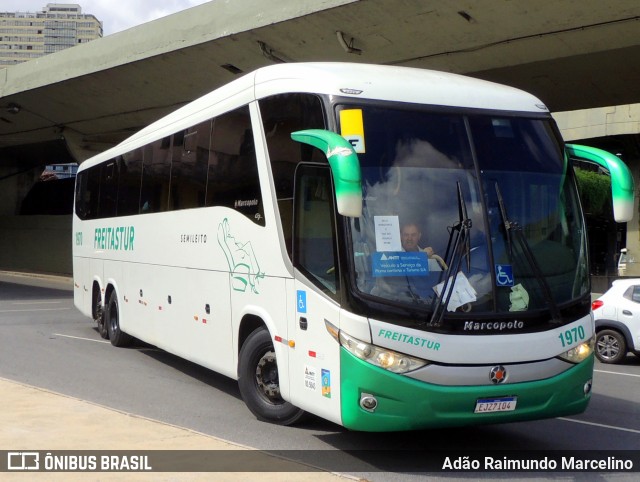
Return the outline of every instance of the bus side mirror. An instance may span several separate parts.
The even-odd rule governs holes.
[[[360,217],[362,213],[362,180],[359,159],[351,144],[341,136],[333,132],[319,129],[310,129],[294,132],[290,135],[293,140],[311,145],[321,150],[327,157],[334,180],[336,195],[337,210],[339,214],[351,217]]]
[[[614,218],[616,222],[629,222],[633,217],[634,189],[634,183],[632,173],[623,161],[613,154],[603,150],[591,147],[573,144],[567,144],[565,146],[568,157],[572,158],[583,159],[593,162],[601,166],[610,173],[613,204]]]

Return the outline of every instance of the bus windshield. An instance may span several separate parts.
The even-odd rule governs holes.
[[[362,294],[430,313],[440,304],[449,312],[500,313],[551,310],[552,318],[559,317],[559,307],[588,293],[589,287],[584,227],[573,176],[549,119],[470,111],[437,111],[378,104],[360,106],[342,105],[337,108],[341,134],[352,141],[361,162],[363,190],[362,217],[350,219],[350,233],[356,290]]]

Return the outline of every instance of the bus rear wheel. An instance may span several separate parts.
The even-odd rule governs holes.
[[[239,363],[238,382],[242,398],[252,413],[259,419],[265,421],[282,425],[291,425],[303,417],[304,411],[284,400],[280,394],[278,371],[274,347],[268,329],[262,328],[253,332],[244,343],[240,352]]]
[[[104,311],[101,306],[96,315],[96,319],[98,332],[103,339],[109,339],[109,334],[107,324],[105,317]]]
[[[109,336],[107,327],[105,311],[102,304],[99,293],[94,288],[93,301],[93,315],[97,325],[98,332],[103,339],[108,339]]]
[[[105,322],[107,326],[108,334],[111,344],[117,347],[122,347],[127,346],[131,343],[132,337],[121,330],[119,323],[119,313],[117,296],[114,290],[110,295],[106,310],[104,314],[106,318]]]

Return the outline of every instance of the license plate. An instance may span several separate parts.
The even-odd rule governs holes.
[[[514,397],[504,397],[488,399],[478,399],[475,408],[474,413],[485,413],[506,412],[515,410],[517,402],[517,397],[513,396]]]

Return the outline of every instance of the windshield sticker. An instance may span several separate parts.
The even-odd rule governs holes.
[[[325,369],[321,369],[321,381],[322,387],[321,391],[323,396],[327,398],[331,398],[331,381],[330,370]]]
[[[341,136],[345,138],[353,147],[356,153],[365,153],[365,142],[362,109],[344,109],[340,111],[340,118]]]
[[[402,251],[402,248],[398,216],[374,216],[376,243],[376,251],[382,252],[387,251]]]
[[[512,292],[510,293],[509,298],[511,303],[509,311],[525,311],[528,309],[529,301],[529,295],[525,288],[520,284],[516,285],[511,288]]]
[[[475,302],[477,299],[477,293],[470,283],[466,276],[462,272],[458,272],[455,279],[455,282],[452,282],[452,277],[450,277],[447,283],[447,289],[444,295],[441,294],[445,283],[443,282],[437,285],[433,288],[439,296],[441,296],[445,301],[452,289],[453,290],[447,307],[448,311],[453,312],[458,308],[469,303]]]
[[[300,313],[306,313],[307,311],[306,298],[306,291],[302,290],[297,290],[297,312]]]
[[[231,235],[229,223],[227,217],[219,224],[217,236],[218,242],[224,253],[228,263],[232,276],[232,287],[234,291],[245,292],[248,285],[253,293],[258,294],[258,283],[259,279],[264,278],[264,272],[261,272],[251,244],[251,242],[238,242],[235,237]]]
[[[372,254],[372,271],[374,277],[391,276],[428,276],[430,264],[425,252],[407,252],[399,251],[397,252],[376,252]]]
[[[304,385],[307,389],[315,391],[317,386],[316,379],[317,370],[314,366],[305,365],[304,374]]]
[[[514,280],[512,266],[508,265],[496,264],[495,266],[496,280],[496,285],[503,287],[510,287],[514,286]]]

